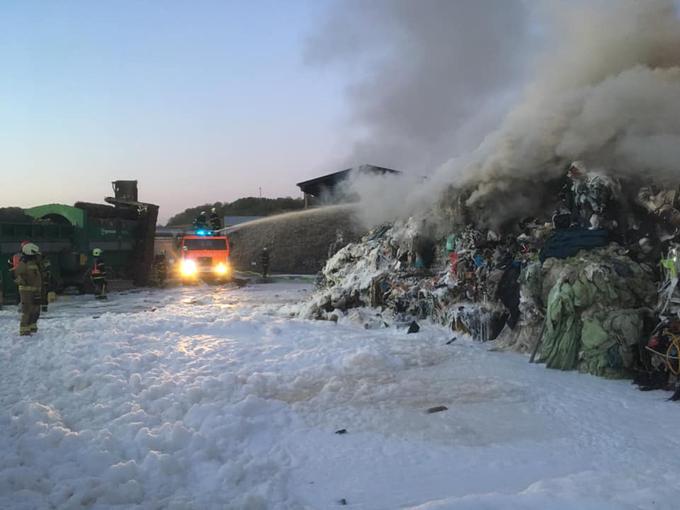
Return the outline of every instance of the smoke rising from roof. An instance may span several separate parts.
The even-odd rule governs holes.
[[[384,181],[372,187],[364,180],[357,189],[368,197],[367,217],[374,222],[389,219],[379,211],[409,215],[430,210],[452,188],[465,187],[467,205],[476,206],[488,224],[495,218],[533,214],[545,205],[541,199],[542,185],[562,175],[569,162],[577,159],[602,172],[638,179],[652,177],[658,181],[679,181],[680,150],[680,26],[673,0],[555,0],[526,8],[520,2],[377,2],[369,19],[378,25],[384,17],[390,30],[378,29],[372,36],[382,49],[382,66],[364,76],[353,97],[356,115],[368,127],[369,141],[357,145],[358,158],[367,147],[380,151],[399,146],[389,157],[405,157],[391,166],[399,169],[416,160],[435,162],[427,180],[419,184],[402,183],[386,188]],[[466,136],[466,129],[477,121],[479,112],[507,113],[497,129],[489,129],[483,140],[473,150],[461,151],[474,137]],[[414,14],[424,27],[430,19],[435,27],[449,27],[456,36],[428,36],[406,19]],[[544,50],[537,53],[526,47],[527,40],[542,40]],[[508,110],[500,106],[507,97],[517,98]],[[417,89],[424,92],[427,107],[418,104]],[[441,165],[437,160],[448,148],[449,159]],[[523,84],[520,94],[512,92],[519,82]],[[421,72],[441,68],[448,72]],[[507,35],[510,41],[506,48],[503,38]],[[365,45],[372,40],[358,38]],[[490,36],[489,44],[480,43]]]

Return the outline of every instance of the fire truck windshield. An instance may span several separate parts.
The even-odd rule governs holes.
[[[227,248],[225,239],[219,239],[204,238],[200,239],[184,239],[184,247],[189,250],[226,250]]]

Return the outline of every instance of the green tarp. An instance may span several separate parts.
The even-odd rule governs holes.
[[[554,286],[549,295],[546,317],[546,326],[544,334],[540,361],[545,363],[550,368],[569,370],[576,368],[580,344],[580,332],[581,326],[574,302],[575,301],[574,288],[568,282],[560,281]]]
[[[544,283],[554,282],[547,297],[546,318],[540,361],[545,362],[548,367],[566,370],[577,369],[600,376],[613,377],[625,376],[633,363],[635,350],[640,339],[645,308],[652,306],[655,294],[655,289],[650,275],[613,245],[607,249],[591,251],[550,266],[545,270],[553,274],[544,275]]]

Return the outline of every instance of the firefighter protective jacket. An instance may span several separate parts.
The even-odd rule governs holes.
[[[42,277],[39,265],[35,259],[28,259],[22,258],[15,270],[15,278],[20,291],[27,291],[40,292],[42,288]]]

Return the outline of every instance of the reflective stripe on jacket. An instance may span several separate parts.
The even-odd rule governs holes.
[[[95,280],[102,280],[106,278],[106,268],[103,260],[99,258],[96,258],[90,271],[90,277]]]

